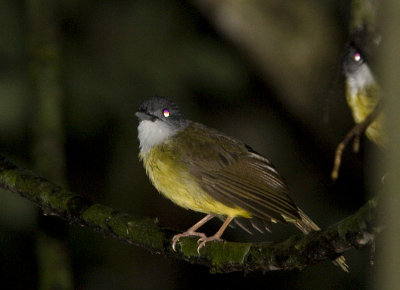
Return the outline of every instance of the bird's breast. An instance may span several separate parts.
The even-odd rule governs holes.
[[[238,207],[234,208],[224,205],[213,198],[203,190],[199,180],[191,174],[186,163],[181,161],[168,150],[164,149],[162,144],[151,149],[146,153],[140,153],[140,158],[152,183],[159,192],[176,204],[184,208],[204,213],[230,216],[234,217],[238,216],[247,217],[251,217],[248,212]]]
[[[379,92],[379,88],[375,87],[370,87],[368,91],[366,88],[354,87],[354,84],[347,82],[347,100],[348,104],[352,111],[353,118],[356,123],[360,123],[364,121],[374,110],[378,102],[380,97]],[[366,130],[366,134],[368,138],[379,145],[384,147],[387,142],[387,138],[384,127],[384,116],[380,113],[377,118],[370,124]]]

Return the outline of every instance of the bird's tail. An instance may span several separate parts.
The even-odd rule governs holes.
[[[300,208],[298,212],[302,220],[297,220],[293,222],[303,233],[307,234],[312,231],[317,231],[321,230]],[[346,263],[345,256],[341,256],[334,261],[333,262],[334,264],[339,267],[345,272],[349,272],[348,266]]]

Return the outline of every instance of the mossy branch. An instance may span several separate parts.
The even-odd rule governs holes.
[[[376,32],[377,25],[377,16],[379,1],[375,0],[353,0],[351,3],[351,19],[349,24],[350,28],[350,32],[354,32],[358,30],[366,30],[366,32],[372,34]]]
[[[353,0],[351,3],[351,16],[349,22],[349,40],[355,44],[360,49],[361,49],[364,56],[369,58],[375,54],[375,51],[381,40],[381,37],[378,24],[378,15],[380,7],[380,1],[374,0]]]
[[[306,236],[301,234],[295,235],[282,242],[275,243],[269,242],[257,243],[213,242],[201,249],[201,255],[198,255],[196,238],[182,238],[175,253],[171,247],[172,236],[177,232],[158,226],[156,219],[144,218],[136,218],[132,216],[93,202],[72,192],[68,191],[53,183],[30,172],[19,168],[0,156],[0,187],[24,197],[40,206],[46,213],[58,216],[70,223],[78,224],[121,241],[147,249],[151,252],[168,256],[209,267],[211,272],[251,271],[258,270],[262,271],[299,269],[328,260],[333,260],[349,249],[362,247],[372,241],[377,230],[374,225],[376,215],[377,199],[371,200],[355,213],[324,231],[310,233]]]

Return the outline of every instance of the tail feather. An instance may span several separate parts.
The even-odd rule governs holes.
[[[232,221],[234,222],[229,224],[229,227],[234,228],[238,226],[243,230],[252,236],[255,231],[256,231],[262,234],[264,234],[267,232],[271,232],[271,231],[268,226],[268,223],[272,223],[255,217],[250,219],[241,217],[237,217]],[[218,217],[223,221],[225,221],[225,217]]]
[[[295,220],[294,224],[304,233],[307,234],[311,232],[312,231],[317,231],[321,230],[319,226],[312,221],[300,208],[298,211],[301,219],[299,219]]]
[[[344,271],[348,273],[349,271],[349,266],[347,264],[344,256],[341,256],[338,258],[334,261],[333,260],[333,264],[339,267]]]
[[[317,231],[321,230],[318,226],[318,225],[313,222],[300,208],[298,212],[301,218],[301,219],[293,221],[293,222],[303,233],[307,234],[311,232],[312,231]],[[349,272],[349,268],[347,264],[344,256],[341,256],[334,261],[333,260],[333,264],[341,268],[344,272]]]

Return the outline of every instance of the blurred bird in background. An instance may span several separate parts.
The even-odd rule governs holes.
[[[382,90],[376,80],[370,67],[367,62],[363,53],[358,49],[354,43],[350,43],[347,47],[344,54],[342,62],[342,70],[345,77],[346,88],[345,89],[347,103],[351,109],[354,120],[357,124],[362,123],[375,109],[382,97]],[[365,133],[368,138],[379,146],[385,147],[387,143],[387,138],[384,126],[384,116],[381,112],[372,123],[367,128]]]

